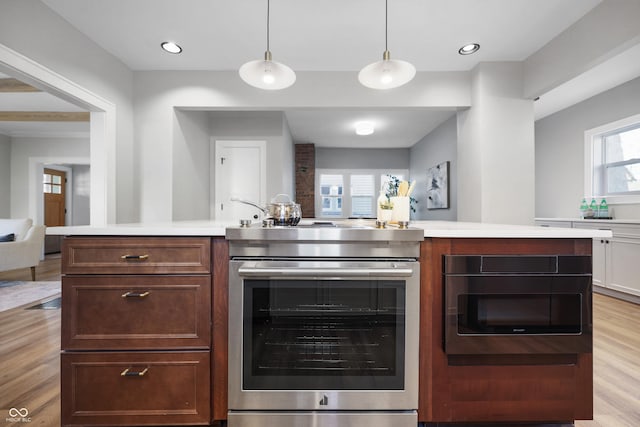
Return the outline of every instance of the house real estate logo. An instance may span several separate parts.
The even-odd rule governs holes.
[[[27,408],[17,408],[13,407],[9,409],[8,414],[9,415],[5,420],[10,423],[17,423],[19,422],[24,423],[30,423],[32,418],[28,417],[29,412]]]

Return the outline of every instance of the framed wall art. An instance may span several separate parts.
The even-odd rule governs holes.
[[[449,209],[449,161],[446,161],[427,169],[427,209]]]

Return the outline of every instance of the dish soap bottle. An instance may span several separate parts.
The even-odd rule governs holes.
[[[609,212],[608,205],[605,199],[603,198],[599,206],[598,213],[598,218],[607,219],[609,219]]]
[[[588,208],[589,208],[588,206],[585,198],[583,198],[580,205],[580,216],[583,220],[586,217]]]

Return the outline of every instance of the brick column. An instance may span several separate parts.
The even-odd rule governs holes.
[[[309,218],[315,217],[315,145],[310,143],[306,144],[295,144],[295,185],[296,191],[295,200],[301,205],[302,213],[302,217]]]

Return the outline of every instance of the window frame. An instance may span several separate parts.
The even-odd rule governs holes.
[[[618,165],[629,162],[628,161],[605,163],[603,161],[605,148],[603,142],[604,138],[613,134],[640,127],[640,114],[632,116],[585,131],[585,150],[584,173],[584,198],[606,198],[609,204],[631,204],[640,203],[640,191],[620,193],[607,193],[606,167]],[[634,164],[638,162],[633,161]]]
[[[381,181],[381,176],[386,175],[403,176],[403,179],[408,180],[409,174],[409,169],[338,169],[320,168],[315,170],[315,196],[314,205],[317,218],[328,219],[346,219],[351,218],[352,206],[351,183],[351,175],[367,175],[369,174],[374,176],[374,193],[372,199],[373,209],[372,214],[375,218],[377,211],[375,204],[378,198]],[[322,215],[322,195],[320,189],[320,176],[324,174],[327,175],[342,175],[343,179],[342,210],[342,214],[338,216],[332,215]]]

